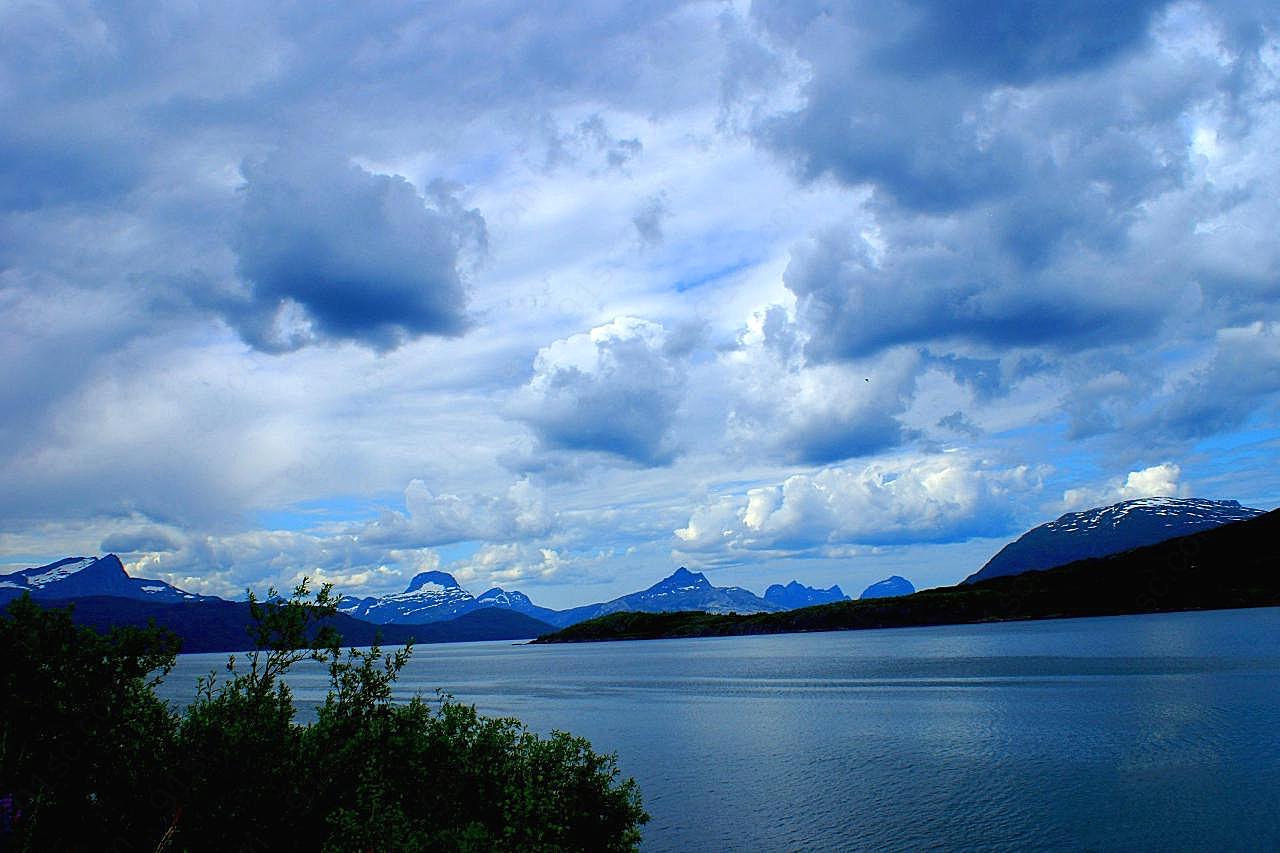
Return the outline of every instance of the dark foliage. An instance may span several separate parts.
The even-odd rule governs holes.
[[[11,602],[0,624],[0,795],[9,797],[0,821],[15,825],[16,849],[44,850],[109,849],[128,838],[160,838],[166,820],[148,793],[164,784],[174,745],[171,713],[152,691],[152,672],[165,672],[173,664],[178,642],[170,635],[131,628],[117,629],[104,636],[73,624],[67,611],[46,611],[27,597]]]
[[[900,597],[841,602],[785,612],[747,615],[714,615],[698,612],[664,613],[617,613],[593,619],[540,638],[536,642],[575,642],[629,639],[738,635],[896,627],[1280,605],[1280,510],[1257,517],[1103,558],[1081,560],[1061,567],[923,591]]]
[[[561,733],[539,738],[513,719],[489,719],[444,697],[393,704],[391,687],[412,653],[409,646],[386,655],[379,649],[343,651],[331,623],[335,603],[327,586],[313,595],[303,583],[289,599],[250,600],[254,652],[229,659],[225,672],[202,679],[194,702],[180,714],[166,707],[151,689],[174,662],[177,638],[159,629],[117,629],[104,636],[73,623],[70,611],[44,609],[25,598],[11,604],[0,625],[7,660],[0,685],[0,850],[634,850],[645,815],[633,780],[620,780],[614,757],[596,754],[585,740]],[[316,724],[295,725],[291,692],[282,675],[304,658],[328,665],[332,688]]]

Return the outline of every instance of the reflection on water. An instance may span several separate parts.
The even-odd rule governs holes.
[[[518,717],[540,732],[561,729],[587,736],[599,750],[617,751],[624,773],[637,777],[653,820],[645,832],[648,850],[919,849],[1280,849],[1280,608],[1253,610],[762,637],[659,641],[545,647],[494,643],[418,647],[397,689],[398,699],[443,689],[489,714]],[[164,688],[176,702],[191,697],[196,677],[225,662],[226,655],[186,655]],[[327,691],[323,671],[312,665],[290,677],[304,720]]]

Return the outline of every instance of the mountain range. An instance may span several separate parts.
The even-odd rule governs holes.
[[[763,597],[765,601],[787,610],[849,599],[837,584],[825,590],[808,587],[794,580],[785,585],[773,584],[767,588]]]
[[[716,615],[694,612],[664,613],[614,613],[566,628],[534,641],[548,643],[744,635],[937,625],[1251,607],[1280,606],[1280,510],[1103,557],[1084,558],[1061,566],[920,591],[911,595],[832,603],[780,613],[745,615]]]
[[[423,642],[456,639],[516,639],[620,612],[655,613],[695,611],[707,614],[772,614],[850,601],[838,585],[822,590],[795,582],[769,585],[762,597],[740,587],[716,587],[703,574],[681,567],[649,588],[605,601],[558,611],[536,605],[525,594],[496,587],[474,597],[447,572],[429,571],[416,575],[403,592],[376,597],[341,596],[337,616],[351,644],[380,628],[387,643],[404,633]],[[47,565],[0,576],[0,605],[25,593],[46,602],[78,602],[77,618],[102,620],[101,624],[143,624],[148,617],[172,627],[195,644],[187,649],[225,650],[244,643],[245,605],[186,592],[162,581],[129,577],[117,556],[109,554],[103,557],[71,557]],[[1100,557],[1260,515],[1263,511],[1242,507],[1235,501],[1160,498],[1136,500],[1067,515],[1031,530],[1009,544],[961,585],[1048,568],[1091,557]],[[901,598],[915,592],[911,582],[896,575],[867,587],[860,599]]]
[[[404,592],[378,597],[340,597],[338,613],[330,622],[350,645],[369,645],[379,636],[384,643],[433,642],[531,638],[594,616],[625,610],[652,612],[693,609],[714,613],[766,613],[790,609],[778,596],[806,604],[835,595],[844,598],[838,587],[820,591],[795,582],[773,589],[773,602],[738,587],[714,587],[704,575],[682,568],[645,590],[604,602],[559,611],[537,606],[523,593],[494,588],[476,597],[460,587],[453,575],[435,570],[415,575]],[[142,626],[151,621],[182,636],[184,652],[240,650],[247,646],[248,604],[185,592],[162,581],[129,577],[116,554],[99,558],[74,557],[0,576],[0,605],[25,593],[52,606],[75,604],[74,619],[99,629],[122,624]]]
[[[981,569],[964,580],[966,584],[997,577],[1056,567],[1081,559],[1106,556],[1262,515],[1264,511],[1241,506],[1237,501],[1167,498],[1143,498],[1085,511],[1065,514],[1054,521],[1035,527],[1004,547]]]
[[[345,595],[339,602],[339,612],[380,624],[401,624],[424,623],[453,617],[485,607],[506,608],[561,627],[609,613],[621,611],[660,612],[679,610],[696,610],[713,613],[750,613],[775,612],[847,599],[838,586],[822,590],[791,581],[787,586],[773,584],[762,598],[741,587],[716,587],[702,574],[680,567],[672,574],[646,589],[609,600],[559,611],[535,605],[524,593],[494,588],[476,597],[464,590],[452,575],[439,571],[428,571],[415,576],[404,592],[377,597],[357,598]]]
[[[26,593],[50,607],[74,604],[74,620],[101,630],[116,625],[146,626],[150,621],[183,637],[183,652],[239,651],[248,647],[250,616],[248,604],[186,592],[160,580],[129,577],[116,554],[99,557],[70,557],[51,564],[0,575],[0,606]],[[531,638],[558,627],[515,610],[493,607],[478,613],[447,614],[429,624],[379,625],[341,613],[329,621],[350,645],[371,645],[376,641],[399,645],[411,640],[418,643]]]

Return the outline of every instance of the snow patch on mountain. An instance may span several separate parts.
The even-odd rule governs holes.
[[[87,568],[97,562],[97,558],[73,558],[52,564],[47,570],[37,574],[26,576],[27,583],[31,586],[39,588],[65,579]]]
[[[1189,498],[1154,497],[1130,500],[1109,506],[1065,514],[1053,521],[1034,528],[1003,548],[978,572],[965,579],[964,583],[1054,567],[1081,559],[1106,556],[1261,515],[1264,511],[1242,506],[1238,501]]]

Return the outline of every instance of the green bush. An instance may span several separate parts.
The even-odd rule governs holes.
[[[175,742],[175,717],[154,694],[151,672],[165,673],[173,665],[178,639],[158,631],[117,628],[105,636],[74,624],[68,611],[43,610],[26,596],[10,603],[0,625],[0,795],[8,798],[0,822],[14,824],[7,836],[15,849],[50,850],[90,849],[83,842],[93,840],[93,850],[129,846],[130,839],[159,839],[166,821],[151,792],[166,786]]]
[[[0,675],[0,796],[10,796],[12,827],[0,833],[0,849],[243,850],[635,850],[647,818],[633,780],[621,780],[614,757],[595,753],[587,741],[559,732],[542,739],[516,720],[487,718],[447,697],[393,704],[392,686],[412,651],[341,650],[339,637],[321,625],[336,607],[328,586],[312,594],[303,583],[289,600],[251,601],[256,651],[229,660],[226,673],[202,679],[193,702],[181,714],[169,710],[152,689],[174,661],[177,640],[161,631],[117,630],[104,637],[72,623],[70,612],[45,610],[26,599],[14,602],[0,622],[0,638],[11,660]],[[314,725],[295,724],[291,692],[282,677],[294,663],[310,658],[328,665],[331,689]]]

